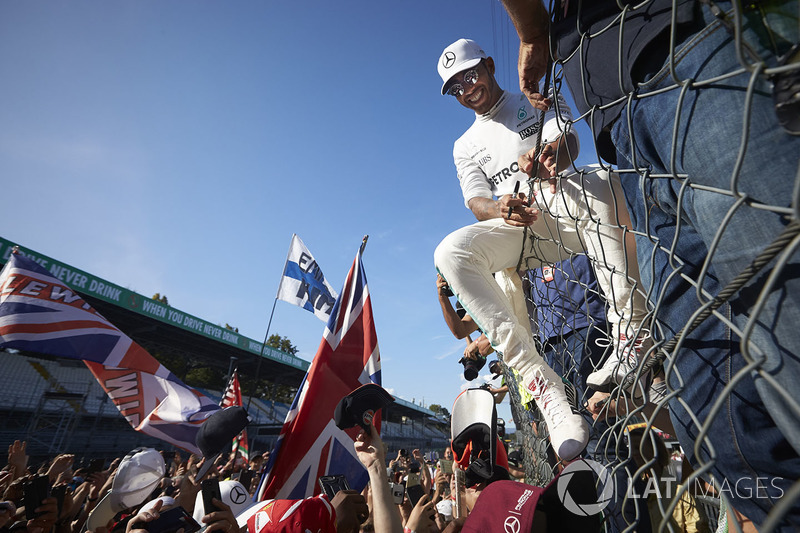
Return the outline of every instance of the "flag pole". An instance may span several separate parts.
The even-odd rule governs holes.
[[[268,325],[257,364],[253,387],[256,387],[265,350],[269,336],[271,325],[272,319],[274,315],[276,304],[278,300],[276,296],[273,305],[272,310],[268,324]],[[247,409],[249,409],[252,398],[255,391],[253,390],[248,398]]]
[[[278,295],[280,292],[280,288],[283,282],[284,273],[285,273],[294,240],[295,235],[294,232],[290,241],[290,249],[287,253],[286,259],[284,264],[284,268],[281,274],[281,281],[279,284],[278,290],[275,297],[266,332],[257,364],[253,388],[257,387],[257,383],[264,354],[270,331],[275,309],[278,299]],[[247,408],[249,410],[254,391],[253,389],[248,397]]]

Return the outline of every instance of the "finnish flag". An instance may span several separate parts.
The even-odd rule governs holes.
[[[327,283],[321,270],[313,257],[302,241],[297,235],[293,234],[289,252],[285,268],[278,291],[277,298],[305,309],[312,312],[320,319],[327,323],[337,298],[337,294],[331,286]]]

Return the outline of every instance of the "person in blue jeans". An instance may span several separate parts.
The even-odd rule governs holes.
[[[797,96],[781,99],[779,88],[798,73],[798,0],[767,0],[742,4],[710,0],[654,0],[621,7],[613,0],[591,2],[559,1],[552,18],[541,1],[503,0],[520,37],[520,85],[533,104],[544,108],[550,104],[537,87],[547,68],[551,46],[578,108],[592,128],[599,154],[620,171],[626,202],[637,237],[638,266],[659,326],[652,334],[659,341],[677,341],[665,361],[671,416],[679,438],[699,476],[713,475],[736,509],[754,521],[792,532],[800,526],[800,504],[795,500],[773,515],[766,516],[800,476],[800,406],[795,392],[800,373],[800,259],[797,250],[800,139]],[[688,335],[679,332],[778,238],[787,238],[779,253]]]

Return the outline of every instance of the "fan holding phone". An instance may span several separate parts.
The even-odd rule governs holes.
[[[184,533],[195,533],[205,526],[204,532],[210,533],[216,531],[231,533],[238,531],[238,524],[231,508],[218,497],[214,496],[209,503],[213,504],[212,511],[208,511],[202,518],[199,523],[182,507],[177,505],[165,507],[162,499],[156,500],[154,504],[145,504],[137,515],[128,522],[126,533],[174,533],[182,529]]]

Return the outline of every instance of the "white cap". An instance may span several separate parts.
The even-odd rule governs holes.
[[[446,86],[448,82],[454,75],[477,65],[482,59],[486,59],[487,55],[483,50],[475,41],[461,38],[445,48],[441,55],[437,66],[439,74],[443,81],[441,92],[444,96]]]
[[[446,499],[437,503],[436,506],[437,512],[444,516],[445,521],[449,521],[453,519],[453,504],[452,500]]]
[[[129,453],[120,463],[113,481],[111,489],[90,514],[87,520],[87,530],[92,531],[100,527],[104,527],[117,513],[141,504],[148,498],[158,485],[165,473],[165,463],[160,453],[153,448],[137,448]]]
[[[250,495],[241,482],[234,480],[219,481],[221,501],[229,506],[234,516],[240,514],[253,505],[253,503]],[[217,509],[209,510],[204,510],[203,497],[202,491],[197,494],[195,503],[193,517],[195,521],[202,525],[202,517],[212,512],[217,511]]]
[[[170,496],[162,496],[153,500],[152,500],[141,506],[138,512],[149,512],[155,507],[158,502],[162,502],[161,512],[162,512],[176,505],[175,499]]]

